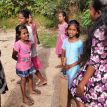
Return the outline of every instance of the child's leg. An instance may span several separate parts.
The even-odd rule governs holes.
[[[29,86],[30,94],[40,94],[42,93],[38,90],[35,90],[33,87],[33,75],[29,75]]]
[[[21,89],[23,100],[24,103],[27,99],[26,92],[26,84],[27,78],[23,77],[21,77],[21,83],[20,87],[21,85]]]
[[[39,70],[37,70],[35,74],[36,74],[36,76],[40,79],[39,86],[42,85],[48,84],[47,83],[46,79],[42,76]]]
[[[23,99],[23,103],[28,104],[26,105],[30,106],[34,104],[33,100],[32,102],[31,99],[28,99],[30,98],[26,96],[26,84],[27,78],[25,77],[21,77],[21,90]]]

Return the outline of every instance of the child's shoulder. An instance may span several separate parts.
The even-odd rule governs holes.
[[[83,45],[83,41],[80,39],[79,38],[78,43],[79,45]]]
[[[63,42],[68,42],[68,38],[65,38]]]
[[[19,40],[14,43],[16,44],[20,44],[22,42]]]

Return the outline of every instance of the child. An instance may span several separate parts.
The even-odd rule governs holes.
[[[107,107],[107,0],[92,0],[92,3],[90,9],[90,15],[93,22],[94,20],[94,24],[92,27],[89,32],[89,37],[91,37],[87,40],[86,45],[84,48],[84,52],[82,58],[82,62],[83,66],[78,73],[76,77],[73,81],[72,85],[71,90],[72,95],[75,97],[77,105],[77,107]]]
[[[32,28],[33,34],[35,38],[35,42],[36,44],[34,45],[39,44],[40,44],[39,37],[38,36],[36,24],[33,20],[31,12],[30,11],[29,18],[29,23],[28,21],[29,24]]]
[[[63,40],[68,37],[65,35],[65,31],[68,25],[67,23],[68,19],[67,21],[67,16],[65,12],[64,11],[60,11],[62,12],[59,12],[58,17],[59,21],[58,28],[58,36],[56,44],[56,54],[57,54],[59,58],[61,58],[62,48]],[[62,67],[61,63],[60,65],[56,66],[59,68]]]
[[[23,103],[27,104],[28,105],[33,105],[33,101],[30,100],[26,95],[26,83],[28,78],[29,82],[29,86],[30,94],[35,94],[35,90],[33,88],[33,75],[35,72],[35,70],[32,63],[31,58],[31,52],[32,44],[30,40],[29,39],[28,31],[26,27],[27,26],[20,24],[22,25],[18,25],[17,28],[17,32],[16,30],[17,35],[17,39],[15,44],[14,47],[13,51],[12,58],[17,61],[16,68],[16,73],[21,79],[21,90],[23,99]]]
[[[62,55],[61,60],[62,58],[62,64],[64,68],[66,71],[66,73],[68,77],[68,86],[70,90],[70,86],[72,85],[73,78],[77,75],[76,74],[80,68],[79,62],[81,54],[82,54],[83,48],[83,42],[79,39],[80,33],[79,23],[75,20],[71,20],[68,25],[67,32],[68,34],[68,38],[65,39],[62,46]],[[64,59],[66,60],[64,63]]]
[[[19,21],[19,23],[24,24],[26,25],[29,33],[29,40],[31,40],[33,44],[32,49],[32,55],[31,56],[33,60],[34,58],[34,61],[37,57],[35,56],[37,56],[36,45],[36,37],[34,36],[36,36],[35,31],[33,35],[33,30],[31,26],[29,24],[29,18],[30,14],[31,14],[29,10],[26,9],[24,10],[19,11],[18,17]],[[40,82],[41,84],[39,85],[43,85],[47,83],[45,79],[42,77],[41,73],[37,70],[36,74],[37,76],[41,81]],[[17,38],[17,32],[16,33],[16,40]],[[16,31],[17,31],[17,27],[16,26]],[[19,83],[20,83],[20,81],[16,82]],[[34,30],[35,30],[35,29],[34,28]],[[36,33],[37,33],[37,32],[36,31]],[[38,91],[37,92],[38,94]],[[35,57],[36,57],[36,58],[35,58]]]
[[[6,81],[3,67],[1,61],[0,62],[0,107],[1,107],[1,94],[7,93],[6,92],[8,89]],[[1,55],[1,50],[0,52],[0,57]]]
[[[43,77],[40,72],[39,70],[41,67],[41,63],[37,55],[37,53],[32,56],[32,61],[34,66],[37,71],[36,70],[36,75],[40,80],[38,84],[38,86],[46,85],[47,83],[46,79],[44,78]],[[34,46],[36,49],[37,43],[40,44],[39,38],[38,37],[36,25],[33,21],[33,19],[30,11],[29,18],[29,22],[28,22],[32,29],[34,40]]]

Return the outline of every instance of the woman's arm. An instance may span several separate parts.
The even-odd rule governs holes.
[[[94,67],[93,67],[90,65],[89,65],[85,74],[82,80],[81,79],[81,83],[85,86],[86,85],[93,74],[95,70]]]
[[[88,82],[93,75],[94,72],[100,68],[101,65],[102,67],[103,62],[102,64],[103,61],[102,56],[104,55],[105,51],[104,52],[105,43],[105,39],[104,32],[103,32],[99,29],[97,29],[94,34],[92,41],[91,52],[90,58],[88,62],[88,66],[84,76],[79,84],[77,88],[77,95],[81,95],[80,96],[84,94],[84,88],[86,84],[87,86]],[[98,39],[101,37],[103,39]]]
[[[82,96],[84,93],[84,89],[85,85],[86,85],[93,74],[95,70],[92,66],[88,66],[87,70],[83,78],[79,84],[76,90],[77,97],[78,96]]]
[[[18,52],[13,49],[12,58],[17,61],[18,57],[17,58]]]

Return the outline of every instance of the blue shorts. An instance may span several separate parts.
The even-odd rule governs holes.
[[[16,70],[16,74],[21,77],[27,77],[32,74],[35,74],[36,70],[35,71],[34,67],[31,68],[25,71],[21,71],[17,69]]]

